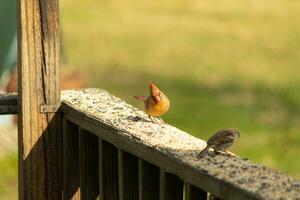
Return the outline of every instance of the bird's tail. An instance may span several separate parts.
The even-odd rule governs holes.
[[[144,101],[146,100],[146,97],[141,95],[135,95],[137,96],[132,96],[135,98],[139,100]]]
[[[206,146],[198,155],[197,157],[200,158],[202,158],[208,151],[211,146]]]

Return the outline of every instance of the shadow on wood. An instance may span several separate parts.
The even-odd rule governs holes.
[[[81,199],[84,200],[95,200],[98,198],[99,194],[99,163],[98,138],[94,135],[80,128],[79,129],[79,141],[80,175],[80,187]]]
[[[79,131],[78,126],[70,122],[64,118],[63,121],[63,153],[62,151],[63,157],[63,199],[80,199],[80,185],[79,152]]]
[[[53,117],[48,126],[39,137],[36,142],[31,149],[27,157],[26,158],[23,149],[23,145],[29,145],[22,142],[23,135],[19,134],[19,153],[19,159],[21,159],[19,163],[19,183],[21,191],[19,191],[19,195],[24,197],[20,199],[61,199],[62,183],[62,175],[61,171],[62,167],[62,160],[61,156],[62,148],[61,143],[62,145],[61,114],[56,112]],[[30,184],[25,180],[31,180]],[[45,117],[48,119],[46,114]],[[24,155],[24,160],[22,155]]]

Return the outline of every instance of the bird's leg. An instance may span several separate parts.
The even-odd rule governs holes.
[[[223,154],[223,152],[218,150],[215,150],[214,148],[214,153],[217,154]]]
[[[222,155],[224,155],[225,152],[219,150],[213,149],[213,157],[214,157],[221,154]]]
[[[158,118],[161,120],[161,124],[168,124],[160,117]]]
[[[147,116],[150,118],[150,119],[152,123],[155,123],[150,115]]]
[[[229,151],[224,151],[225,153],[234,157],[237,157],[235,154]]]
[[[248,160],[250,159],[238,156],[235,154],[229,151],[225,151],[225,153],[231,156],[242,159],[243,160]]]

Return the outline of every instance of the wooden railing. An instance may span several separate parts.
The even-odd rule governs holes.
[[[145,113],[103,90],[95,89],[85,89],[81,90],[64,91],[62,95],[63,100],[60,109],[62,113],[63,132],[62,145],[62,172],[56,172],[62,175],[62,199],[95,199],[99,197],[103,200],[170,200],[229,199],[243,200],[248,199],[300,199],[300,183],[292,178],[281,173],[263,166],[257,165],[239,158],[225,155],[218,155],[214,157],[206,156],[199,160],[196,155],[206,146],[205,141],[196,138],[168,124],[162,123],[158,120],[156,124],[149,121]],[[8,104],[6,96],[1,96],[0,101],[0,108]],[[16,97],[10,95],[9,99],[13,102]]]
[[[96,196],[99,188],[101,199],[140,200],[183,200],[206,199],[208,195],[223,199],[234,199],[238,200],[249,199],[294,199],[300,195],[300,184],[293,179],[271,169],[237,158],[230,156],[219,155],[215,157],[205,157],[199,160],[196,155],[205,147],[206,143],[168,124],[154,123],[149,122],[145,113],[127,104],[118,98],[111,95],[106,91],[94,89],[84,89],[86,90],[69,91],[62,94],[63,99],[62,110],[64,114],[64,155],[69,155],[64,157],[64,173],[71,174],[63,178],[66,185],[72,180],[79,181],[81,197]],[[67,196],[73,195],[73,190],[65,191]],[[99,173],[99,181],[97,176]]]

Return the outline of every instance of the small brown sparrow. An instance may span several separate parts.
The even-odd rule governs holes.
[[[210,148],[211,148],[216,152],[220,151],[224,151],[228,148],[234,143],[236,139],[240,137],[240,134],[238,130],[233,128],[229,128],[231,129],[227,129],[221,130],[216,133],[208,139],[206,148],[205,148],[198,154],[198,158],[204,157],[202,156],[206,153],[207,153]]]
[[[135,96],[133,97],[144,102],[145,107],[145,111],[148,115],[151,121],[154,122],[151,117],[152,116],[153,116],[157,117],[162,115],[168,111],[170,106],[170,103],[168,97],[161,91],[159,89],[156,85],[151,82],[149,83],[150,95],[147,97],[140,95]]]

